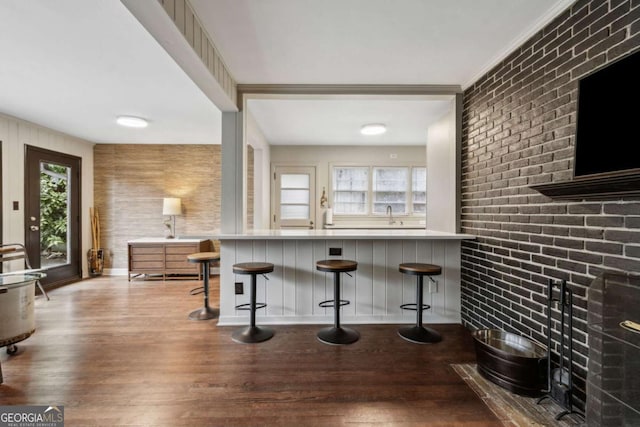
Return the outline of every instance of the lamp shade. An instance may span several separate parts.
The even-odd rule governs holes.
[[[163,198],[163,210],[162,215],[181,215],[182,211],[181,206],[181,198]]]

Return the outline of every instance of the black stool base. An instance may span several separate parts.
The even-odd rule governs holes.
[[[361,335],[356,331],[350,328],[338,327],[328,327],[320,330],[317,334],[318,340],[324,343],[329,344],[339,345],[350,344],[357,341]]]
[[[274,336],[274,332],[270,329],[256,326],[247,326],[247,327],[234,331],[232,335],[232,339],[236,342],[241,343],[257,343],[269,340],[271,338]]]
[[[203,308],[195,310],[189,314],[188,318],[191,320],[205,320],[214,319],[219,317],[219,309],[212,308],[208,307],[203,307]]]
[[[409,326],[398,329],[398,334],[404,339],[411,342],[420,344],[424,344],[440,342],[443,339],[440,333],[432,329],[419,326]]]

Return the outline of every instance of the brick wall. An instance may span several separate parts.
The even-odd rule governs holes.
[[[565,279],[574,293],[574,361],[578,394],[583,400],[588,356],[587,335],[587,289],[592,280],[603,270],[640,271],[640,200],[636,198],[582,202],[560,202],[552,200],[530,189],[531,185],[569,180],[572,176],[578,78],[640,47],[640,0],[578,1],[464,92],[462,151],[462,232],[477,235],[477,240],[464,242],[462,256],[462,322],[470,328],[497,328],[530,337],[541,342],[546,342],[546,286],[549,278]]]

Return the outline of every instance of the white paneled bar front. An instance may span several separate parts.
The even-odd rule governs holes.
[[[436,283],[425,280],[424,302],[432,307],[424,312],[424,323],[460,323],[460,240],[475,238],[471,235],[434,232],[423,230],[267,230],[217,236],[221,243],[220,294],[220,325],[247,324],[248,312],[235,310],[235,306],[248,302],[249,276],[235,275],[232,269],[234,263],[255,261],[273,263],[275,267],[266,280],[259,276],[256,296],[257,302],[265,302],[267,306],[257,312],[257,324],[329,324],[333,322],[333,308],[319,308],[319,302],[333,298],[333,274],[316,271],[315,262],[324,259],[349,259],[357,261],[358,269],[350,275],[342,273],[341,279],[342,297],[351,303],[342,307],[341,319],[344,324],[385,323],[412,323],[415,319],[415,312],[400,309],[400,304],[416,302],[416,276],[404,275],[398,271],[398,264],[408,262],[424,262],[442,266],[442,274],[435,277]],[[235,295],[236,282],[243,282],[245,294]],[[342,256],[329,256],[329,248],[341,248]]]

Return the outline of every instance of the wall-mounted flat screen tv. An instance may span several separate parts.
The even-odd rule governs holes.
[[[579,80],[578,93],[577,124],[574,164],[574,178],[635,173],[640,173],[640,155],[637,154],[640,147],[640,50],[611,63]]]

